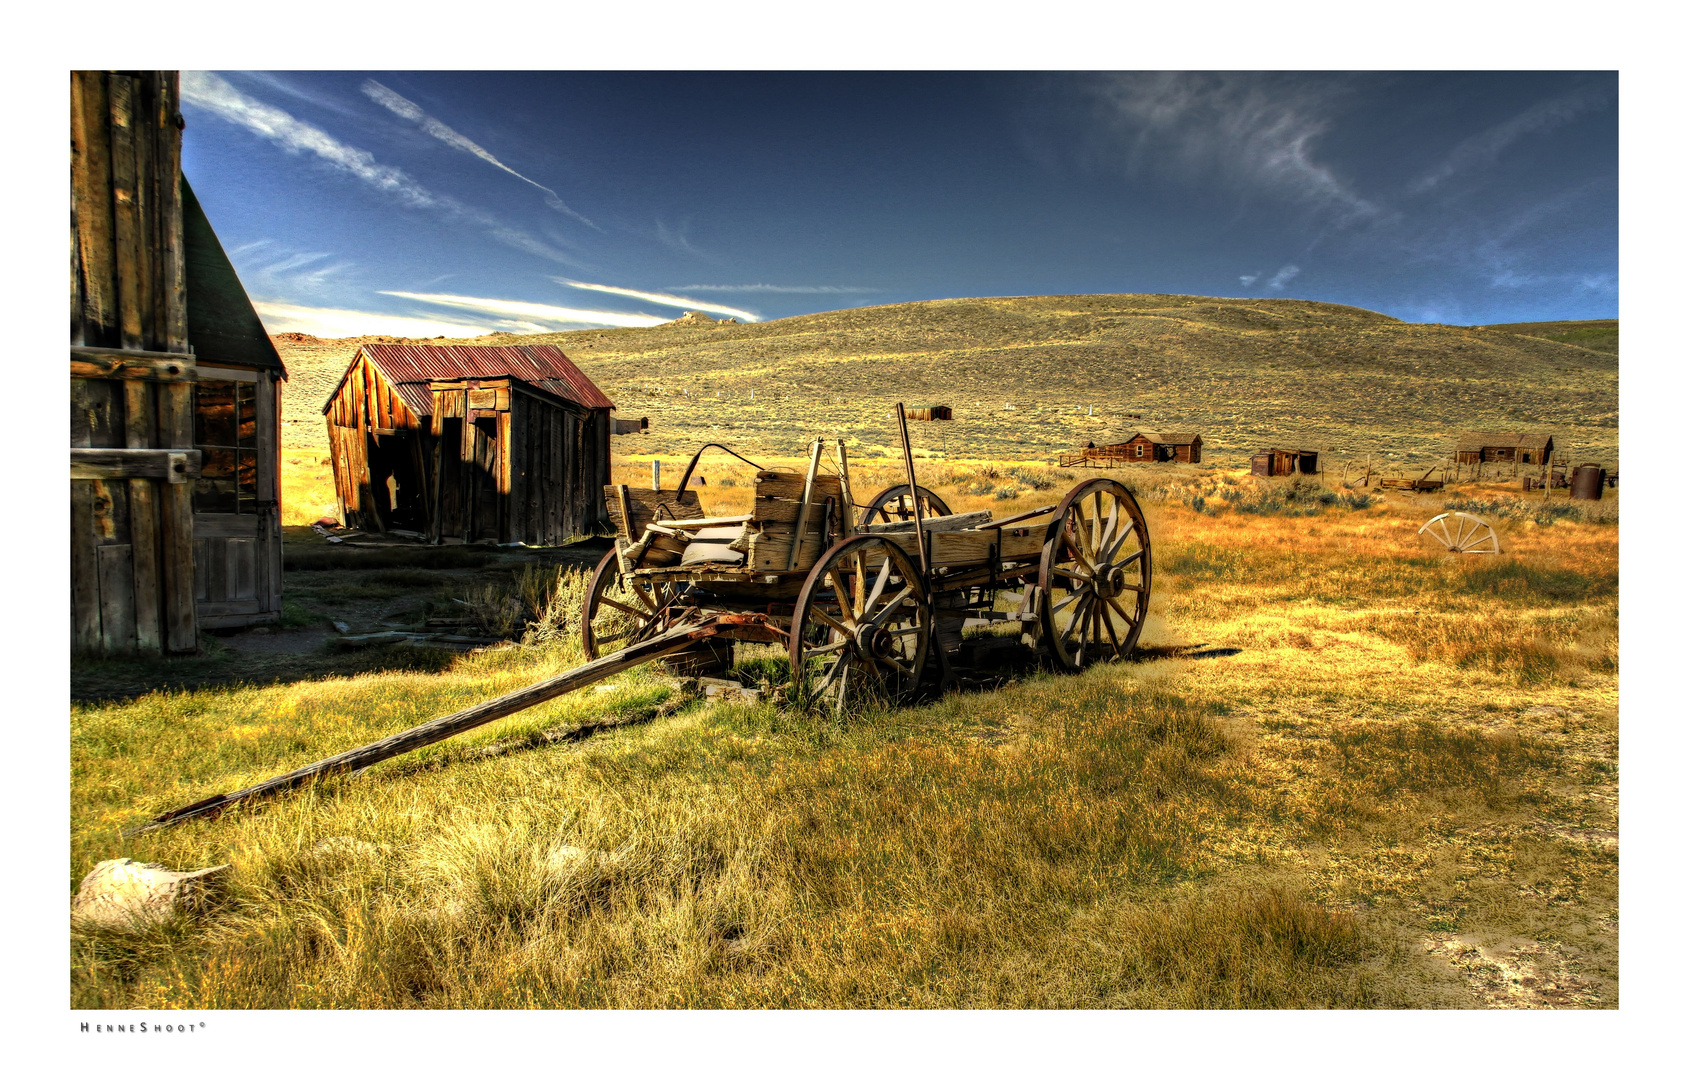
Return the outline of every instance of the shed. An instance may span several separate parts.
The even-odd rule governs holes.
[[[1200,463],[1202,441],[1200,435],[1194,433],[1154,432],[1141,432],[1117,447],[1122,451],[1121,456],[1128,461]]]
[[[1455,454],[1456,463],[1463,464],[1494,462],[1506,462],[1522,464],[1545,464],[1554,448],[1552,436],[1548,434],[1464,432],[1458,438]]]
[[[906,419],[913,421],[947,421],[953,419],[953,409],[946,405],[930,405],[932,406],[910,409],[906,411]]]
[[[200,629],[274,621],[281,609],[278,419],[283,366],[180,168],[181,127],[177,72],[71,72],[71,631],[73,651],[102,655],[194,652]]]
[[[602,489],[609,481],[613,403],[554,345],[502,346],[442,346],[396,343],[362,345],[324,407],[338,496],[345,523],[367,531],[410,530],[438,543],[484,540],[552,546],[608,522]]]
[[[1251,474],[1265,477],[1282,476],[1300,473],[1310,476],[1318,472],[1317,451],[1273,448],[1259,450],[1251,459]]]

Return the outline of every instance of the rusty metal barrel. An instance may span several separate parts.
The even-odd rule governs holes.
[[[1606,479],[1606,470],[1596,463],[1586,463],[1573,470],[1570,498],[1595,501],[1601,499]]]

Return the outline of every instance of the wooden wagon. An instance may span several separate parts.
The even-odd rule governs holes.
[[[618,536],[590,580],[580,622],[586,655],[595,658],[716,615],[744,616],[669,658],[680,670],[700,673],[728,666],[732,640],[772,642],[788,648],[795,687],[805,699],[820,698],[838,709],[866,695],[894,700],[928,680],[944,686],[956,681],[965,629],[1017,623],[1058,668],[1075,671],[1096,658],[1124,657],[1133,649],[1147,614],[1151,580],[1150,540],[1142,512],[1126,487],[1109,478],[1082,482],[1057,503],[998,521],[987,511],[952,515],[940,498],[916,482],[902,406],[897,408],[908,480],[859,503],[854,499],[844,441],[813,443],[807,472],[758,470],[751,512],[732,516],[707,516],[688,481],[706,447],[698,452],[673,490],[641,490],[624,484],[606,487],[606,502]]]

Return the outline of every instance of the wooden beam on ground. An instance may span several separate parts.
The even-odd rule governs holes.
[[[241,802],[276,795],[324,778],[361,769],[418,748],[427,746],[586,686],[627,669],[724,633],[774,642],[785,642],[788,635],[757,614],[719,616],[706,623],[680,625],[658,636],[528,686],[406,730],[376,742],[322,760],[240,791],[215,796],[161,815],[124,833],[128,836],[198,818],[215,816]]]

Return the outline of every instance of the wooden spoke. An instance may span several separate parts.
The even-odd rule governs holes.
[[[835,599],[844,617],[846,623],[853,626],[859,622],[863,613],[862,609],[852,609],[850,597],[855,590],[855,584],[846,584],[837,568],[829,567],[826,577],[832,587]]]
[[[629,580],[622,576],[615,552],[611,551],[600,561],[588,583],[581,615],[581,629],[583,650],[589,659],[597,659],[625,643],[631,644],[664,630],[662,614],[675,599],[675,589],[666,583]]]
[[[605,596],[600,598],[600,603],[613,609],[632,617],[639,618],[644,614],[629,606]]]
[[[858,524],[863,526],[873,523],[912,519],[915,509],[909,485],[905,483],[886,488],[869,500]],[[916,498],[920,500],[922,518],[946,516],[951,513],[949,507],[934,493],[923,487],[917,486],[914,490]]]
[[[917,571],[902,550],[882,536],[868,534],[849,537],[824,554],[811,571],[795,605],[791,628],[793,678],[799,693],[811,701],[826,701],[835,711],[872,699],[893,701],[916,688],[926,662],[932,621]]]
[[[1057,505],[1039,567],[1040,636],[1055,667],[1073,671],[1098,658],[1130,656],[1147,615],[1151,583],[1151,562],[1148,530],[1140,508],[1130,492],[1116,480],[1099,479],[1080,483]]]
[[[1462,512],[1451,512],[1437,515],[1420,527],[1419,534],[1430,536],[1449,552],[1463,554],[1500,554],[1499,538],[1488,522],[1476,516]]]
[[[825,625],[836,632],[847,636],[851,635],[854,627],[837,619],[819,606],[815,606],[812,611],[814,620]]]

